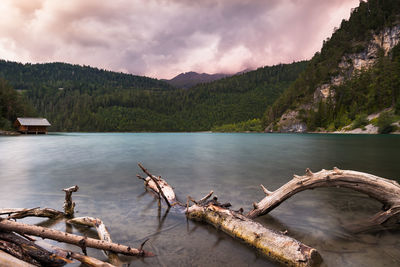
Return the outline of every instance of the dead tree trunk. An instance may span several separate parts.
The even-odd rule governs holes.
[[[222,204],[218,202],[216,197],[209,201],[207,200],[213,195],[212,191],[198,202],[189,197],[186,207],[186,211],[188,218],[198,221],[203,221],[209,223],[233,237],[237,238],[258,249],[269,258],[289,266],[313,266],[317,265],[321,262],[321,258],[318,252],[314,249],[303,244],[296,240],[281,233],[267,229],[260,224],[240,214],[227,208],[230,204]],[[155,177],[146,170],[147,178],[140,178],[144,180],[146,188],[149,188],[157,193],[161,189],[168,201],[174,202],[176,206],[182,206],[182,204],[176,201],[174,192],[171,186],[166,183],[160,176],[158,179],[150,179],[150,177]],[[189,207],[189,199],[196,204]],[[140,165],[143,171],[143,166]]]
[[[297,193],[307,189],[312,189],[322,187],[340,187],[349,188],[364,193],[373,198],[383,203],[383,210],[370,219],[368,223],[371,226],[381,224],[385,222],[393,216],[400,213],[400,185],[395,181],[383,178],[369,174],[350,170],[341,170],[335,168],[332,170],[322,170],[316,173],[312,173],[308,168],[303,176],[294,175],[293,179],[278,189],[272,192],[267,190],[264,186],[261,186],[267,196],[259,202],[254,204],[254,209],[247,214],[247,218],[254,218],[266,214],[281,204],[285,200]]]
[[[301,243],[294,239],[279,232],[268,229],[262,225],[244,216],[237,212],[211,204],[199,205],[195,204],[188,208],[187,214],[190,219],[207,222],[235,238],[239,239],[252,246],[258,249],[269,258],[289,266],[313,266],[317,265],[321,262],[321,258],[317,250]]]
[[[71,244],[81,247],[84,252],[86,247],[90,247],[114,252],[130,256],[154,256],[151,252],[144,251],[142,248],[138,249],[122,245],[86,237],[79,236],[56,230],[17,222],[12,221],[4,219],[0,219],[0,230],[5,231],[13,231],[20,234],[25,234],[37,236]]]

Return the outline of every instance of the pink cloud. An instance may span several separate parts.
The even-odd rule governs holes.
[[[125,70],[131,73],[160,78],[169,78],[181,72],[192,71],[213,73],[218,72],[236,72],[246,68],[251,68],[311,58],[314,53],[320,49],[323,40],[330,36],[334,27],[339,26],[342,19],[349,17],[350,9],[358,5],[359,0],[333,0],[329,1],[309,0],[209,0],[201,1],[179,0],[116,0],[112,1],[98,0],[71,0],[67,1],[51,0],[2,0],[0,4],[2,19],[0,23],[0,58],[25,62],[47,62],[62,61],[77,64],[84,64],[117,71]]]

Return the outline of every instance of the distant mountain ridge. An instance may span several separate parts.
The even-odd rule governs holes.
[[[178,88],[182,88],[187,89],[201,83],[206,83],[221,79],[227,77],[231,76],[233,75],[220,73],[215,74],[199,73],[191,71],[189,72],[182,73],[169,80],[162,80]]]
[[[187,89],[199,84],[212,82],[221,79],[229,77],[236,75],[244,74],[253,70],[247,68],[247,69],[244,70],[234,74],[219,73],[213,74],[203,73],[199,73],[192,71],[187,72],[183,73],[180,74],[171,79],[162,79],[162,81],[164,81],[175,87],[180,88]]]

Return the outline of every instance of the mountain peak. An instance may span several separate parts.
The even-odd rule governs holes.
[[[199,73],[193,71],[189,71],[189,72],[182,73],[169,80],[164,80],[168,83],[174,86],[179,88],[183,88],[187,89],[201,83],[206,83],[210,82],[227,77],[231,76],[233,75],[220,73],[215,74]]]

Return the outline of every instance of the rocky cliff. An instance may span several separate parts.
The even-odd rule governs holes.
[[[329,83],[323,83],[316,87],[312,96],[307,102],[299,104],[294,108],[289,109],[284,112],[278,120],[268,125],[265,130],[267,132],[305,132],[308,130],[305,122],[305,118],[300,114],[313,110],[317,111],[318,106],[321,101],[325,102],[329,100],[334,103],[336,93],[333,87],[342,85],[346,81],[352,79],[356,74],[369,69],[374,66],[381,55],[388,56],[392,50],[400,41],[400,23],[394,26],[386,28],[378,33],[374,33],[369,41],[353,45],[359,50],[355,53],[343,54],[341,59],[337,66],[337,70],[336,75],[331,76]]]

